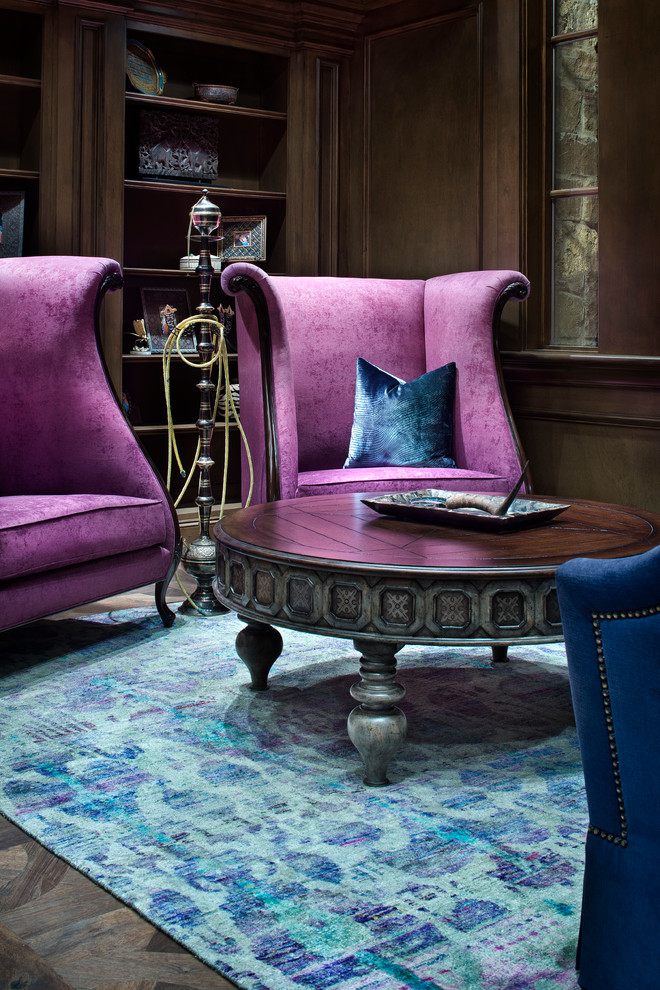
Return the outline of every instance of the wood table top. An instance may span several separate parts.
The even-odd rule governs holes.
[[[524,574],[552,574],[558,565],[575,557],[624,557],[642,553],[660,544],[660,515],[643,510],[583,500],[548,498],[544,501],[566,503],[570,507],[546,524],[511,532],[487,532],[458,527],[405,521],[381,515],[362,503],[360,494],[337,494],[271,502],[227,513],[214,529],[221,545],[276,561],[304,560],[325,568],[341,563],[343,571],[393,571],[400,573],[462,575],[472,571],[485,576],[506,571]],[[542,496],[533,495],[535,500],[544,500]]]

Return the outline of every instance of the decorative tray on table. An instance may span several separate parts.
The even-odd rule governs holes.
[[[530,527],[547,522],[568,508],[568,504],[559,504],[536,500],[530,497],[519,497],[513,499],[504,514],[494,514],[507,498],[500,495],[480,495],[435,489],[427,489],[409,492],[389,494],[360,500],[366,505],[377,512],[410,521],[443,525],[447,524],[472,529],[501,532]],[[462,502],[475,502],[481,505],[461,505],[452,507],[451,503]]]

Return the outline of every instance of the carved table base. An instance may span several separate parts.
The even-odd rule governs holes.
[[[405,714],[395,705],[405,697],[405,688],[395,681],[396,667],[395,656],[402,644],[381,643],[357,639],[352,642],[355,649],[362,654],[360,670],[361,680],[350,688],[350,694],[360,704],[350,712],[347,724],[349,737],[363,759],[366,771],[364,783],[373,786],[382,786],[390,783],[387,777],[387,768],[392,757],[402,744],[406,735],[407,722]],[[236,651],[250,672],[252,691],[267,691],[269,671],[282,652],[283,640],[278,630],[264,623],[249,621],[236,638]]]
[[[258,622],[248,622],[247,626],[238,635],[236,639],[236,649],[239,656],[248,668],[251,676],[251,689],[257,691],[264,691],[268,688],[267,679],[271,668],[281,653],[283,644],[282,637],[278,630],[271,626]]]
[[[348,717],[348,735],[364,760],[367,785],[387,785],[387,767],[406,736],[406,717],[398,706],[406,692],[396,680],[396,653],[407,643],[482,646],[493,649],[493,660],[505,660],[507,644],[523,640],[533,643],[562,641],[563,636],[553,573],[559,564],[575,556],[625,556],[640,553],[660,543],[660,517],[648,512],[576,501],[554,521],[525,531],[494,534],[382,518],[363,505],[358,495],[337,495],[279,501],[226,514],[216,527],[217,565],[214,592],[219,601],[242,616],[248,624],[238,635],[235,649],[250,671],[253,690],[265,691],[270,669],[282,651],[282,638],[273,625],[350,639],[361,656],[360,679],[350,690],[358,704]]]
[[[356,639],[353,643],[355,649],[362,654],[360,670],[362,680],[351,687],[350,694],[361,704],[350,712],[347,725],[349,737],[363,759],[366,769],[365,784],[376,786],[390,784],[386,772],[391,758],[400,747],[405,739],[407,724],[406,715],[394,704],[405,697],[405,689],[395,681],[396,667],[395,655],[403,644],[382,643]]]

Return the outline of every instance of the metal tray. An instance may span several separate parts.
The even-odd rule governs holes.
[[[389,494],[361,500],[365,505],[379,513],[411,521],[497,532],[503,532],[540,525],[550,520],[566,509],[569,505],[541,501],[526,497],[516,498],[505,515],[499,517],[484,510],[471,508],[449,509],[445,506],[446,499],[457,492],[435,489],[429,489]],[[506,496],[494,495],[487,497],[495,505],[499,505]]]

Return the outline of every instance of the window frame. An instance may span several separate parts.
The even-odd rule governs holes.
[[[549,188],[545,193],[548,199],[548,225],[545,233],[548,267],[546,271],[548,308],[544,320],[545,329],[543,346],[553,349],[597,353],[599,344],[598,321],[595,344],[580,344],[555,341],[555,307],[557,266],[555,262],[556,241],[555,236],[557,202],[570,198],[599,197],[599,186],[556,187],[556,120],[557,52],[562,46],[585,40],[596,39],[596,52],[598,48],[599,25],[585,29],[554,34],[557,0],[548,0],[546,25],[547,35],[546,78],[547,118],[548,124],[545,137],[549,157],[548,182]],[[598,311],[598,292],[595,302]]]
[[[532,293],[525,307],[519,344],[521,350],[592,355],[599,353],[600,328],[599,324],[599,346],[575,346],[553,343],[554,252],[553,201],[568,195],[569,189],[554,190],[554,48],[567,40],[598,36],[600,26],[579,31],[554,34],[555,0],[526,0],[523,5],[524,14],[522,28],[524,38],[522,76],[524,81],[522,94],[522,187],[523,191],[522,220],[521,263],[532,284]],[[584,187],[576,190],[576,194],[583,195],[598,187]],[[599,70],[599,112],[600,108],[600,74]],[[599,251],[601,245],[599,223]]]

